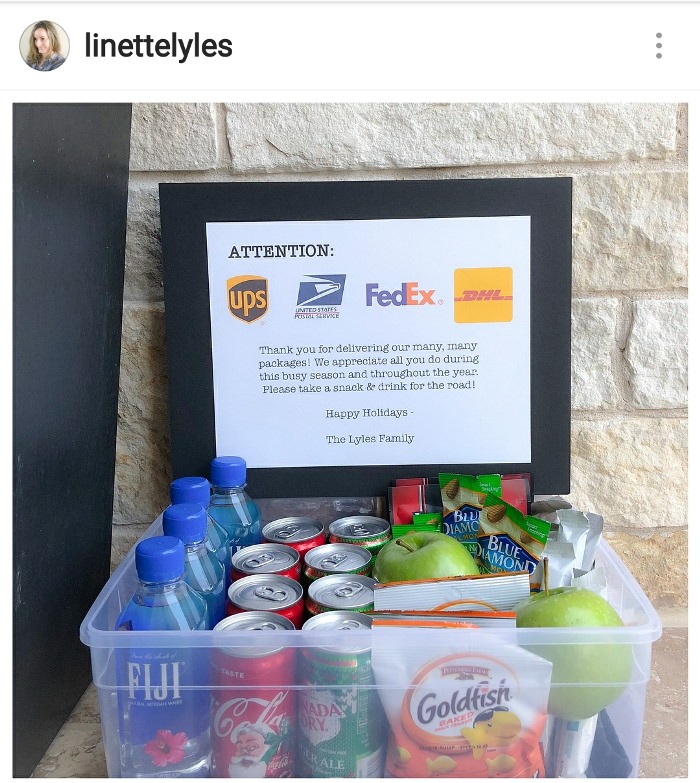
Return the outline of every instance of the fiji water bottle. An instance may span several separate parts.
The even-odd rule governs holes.
[[[208,512],[227,532],[230,541],[231,555],[243,547],[261,543],[262,539],[259,509],[245,491],[246,479],[246,463],[243,458],[235,456],[214,457],[210,466],[210,478],[212,486],[212,493]]]
[[[135,550],[135,562],[138,584],[134,595],[117,620],[116,631],[164,631],[148,646],[116,647],[119,717],[121,777],[208,777],[210,760],[208,662],[205,649],[179,646],[167,648],[168,632],[205,629],[207,613],[205,601],[185,583],[185,546],[178,537],[159,536],[140,541]]]
[[[185,547],[185,582],[203,598],[207,606],[207,629],[211,630],[225,615],[225,602],[226,598],[224,574],[224,568],[213,552],[209,551],[206,546],[207,512],[201,505],[182,503],[177,503],[166,508],[163,515],[163,531],[166,536],[175,536],[183,542]]]
[[[191,503],[208,508],[210,502],[211,488],[209,481],[202,477],[184,477],[173,480],[170,486],[170,499],[172,504]],[[230,561],[229,557],[230,547],[229,538],[226,530],[208,513],[207,518],[207,535],[205,543],[208,549],[214,553],[223,566],[226,575],[230,570]]]

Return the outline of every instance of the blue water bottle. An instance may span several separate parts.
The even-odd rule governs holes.
[[[225,602],[226,598],[224,572],[224,567],[213,552],[209,551],[206,546],[207,514],[205,508],[200,505],[184,503],[177,503],[166,508],[163,514],[163,531],[165,535],[179,538],[185,545],[185,582],[203,598],[207,606],[207,628],[212,629],[225,615]]]
[[[170,486],[170,499],[172,504],[191,503],[208,508],[210,502],[211,486],[208,480],[202,477],[183,477],[174,480]],[[230,561],[229,557],[230,545],[228,533],[209,513],[207,517],[206,544],[207,548],[214,553],[223,566],[225,574],[228,575],[230,568]]]
[[[208,660],[203,657],[203,648],[181,647],[167,648],[166,633],[154,639],[153,646],[117,647],[117,670],[121,777],[208,777],[210,757],[208,672]],[[138,584],[134,595],[117,620],[116,631],[180,631],[205,629],[207,613],[205,601],[185,583],[185,546],[178,537],[158,536],[141,541],[136,547],[135,562]]]
[[[246,481],[246,463],[243,458],[236,456],[222,456],[212,459],[210,467],[210,476],[212,491],[208,512],[227,532],[231,545],[231,556],[241,548],[262,542],[260,515],[258,507],[245,491]]]

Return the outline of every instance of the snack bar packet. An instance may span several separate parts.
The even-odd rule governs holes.
[[[528,473],[518,473],[516,474],[501,474],[501,492],[497,493],[507,502],[525,514],[528,514],[529,504],[532,499],[532,474]]]
[[[430,630],[373,627],[372,665],[379,693],[390,727],[384,777],[413,778],[444,777],[448,778],[543,777],[544,769],[540,740],[545,723],[552,664],[506,640],[495,649],[484,644],[479,631],[468,628]],[[430,637],[440,632],[440,646],[445,652],[436,656]],[[454,643],[445,646],[446,634]]]
[[[505,571],[528,571],[531,575],[541,558],[551,527],[549,522],[523,514],[500,498],[487,492],[479,514],[477,535],[478,547],[477,554],[478,562],[483,571],[490,573]]]
[[[551,744],[545,755],[546,759],[547,776],[555,778],[585,778],[590,761],[598,719],[598,713],[590,718],[573,721],[558,718],[554,720],[554,728]]]
[[[404,627],[449,627],[516,628],[516,611],[501,611],[482,609],[466,609],[462,610],[436,611],[404,610],[394,610],[382,612],[372,611],[367,613],[372,619],[373,627],[388,627],[392,625]]]
[[[445,577],[411,581],[378,583],[374,585],[374,610],[428,610],[447,611],[468,608],[486,608],[499,611],[513,610],[517,605],[531,596],[528,572],[510,573],[503,572],[496,574],[485,574]]]
[[[438,477],[442,497],[443,511],[443,532],[461,542],[478,562],[478,543],[477,539],[479,512],[487,493],[492,492],[498,496],[501,488],[500,476],[494,475],[475,476],[446,473],[440,473]]]

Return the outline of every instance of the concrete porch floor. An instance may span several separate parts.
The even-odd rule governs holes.
[[[647,692],[639,774],[642,778],[688,778],[688,641],[687,612],[683,611],[659,612],[664,626],[662,637],[653,644],[651,669]],[[102,740],[98,703],[95,689],[92,684],[81,699],[32,774],[32,778],[106,778],[106,766]]]

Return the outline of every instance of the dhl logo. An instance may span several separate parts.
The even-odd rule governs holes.
[[[268,282],[266,278],[251,275],[234,277],[227,280],[228,306],[230,313],[237,318],[247,323],[251,323],[264,315],[268,308]]]
[[[493,289],[485,290],[483,289],[479,291],[475,290],[467,290],[463,291],[461,296],[455,297],[455,302],[488,301],[505,301],[512,300],[513,296],[503,296],[500,289],[495,290]]]
[[[486,323],[513,321],[513,275],[511,267],[489,267],[487,268],[470,268],[454,269],[454,315],[456,323]]]

